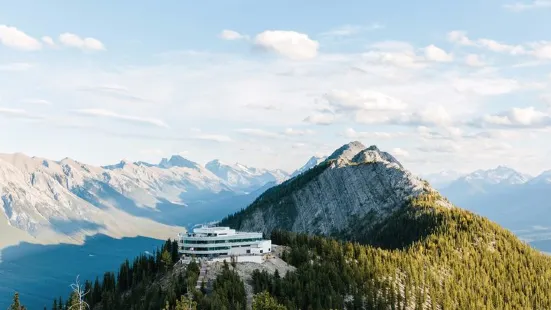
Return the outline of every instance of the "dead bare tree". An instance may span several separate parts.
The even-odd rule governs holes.
[[[75,283],[71,284],[70,286],[74,295],[77,300],[75,300],[71,301],[71,306],[70,304],[69,310],[77,309],[79,310],[83,310],[90,309],[90,307],[88,303],[84,300],[84,298],[90,291],[91,290],[85,291],[84,289],[80,283],[79,278],[79,274],[76,278],[76,279]]]

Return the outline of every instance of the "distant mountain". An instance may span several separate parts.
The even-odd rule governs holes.
[[[356,141],[337,149],[327,160],[298,176],[268,190],[245,209],[227,217],[220,224],[243,230],[262,231],[270,235],[274,243],[291,247],[284,258],[297,268],[297,272],[284,279],[289,286],[303,282],[307,285],[286,292],[279,302],[288,302],[296,308],[309,304],[318,304],[322,308],[345,308],[339,301],[351,296],[349,307],[360,309],[516,309],[551,309],[551,300],[547,293],[551,288],[551,273],[541,270],[551,270],[551,258],[534,250],[511,233],[488,219],[454,206],[426,182],[414,176],[391,155],[373,146],[366,148]],[[487,184],[506,184],[515,187],[524,178],[502,168],[486,173],[478,173],[464,179],[465,183],[472,181],[477,187]],[[325,235],[355,243],[344,243],[328,240]],[[484,175],[492,179],[485,182],[478,177]],[[309,302],[304,303],[304,296],[312,296]],[[280,281],[278,276],[273,276],[270,281]],[[511,266],[504,269],[495,266]]]
[[[447,194],[452,196],[459,195],[476,195],[481,193],[500,192],[525,183],[531,178],[530,176],[519,172],[511,168],[503,166],[496,167],[498,168],[486,170],[478,170],[472,173],[463,176],[445,186],[442,190]]]
[[[550,170],[542,172],[540,175],[539,175],[529,180],[528,183],[530,185],[539,185],[546,186],[551,185],[551,170]]]
[[[255,192],[267,183],[284,177],[285,173],[262,171],[246,168],[252,177],[258,178],[247,187],[255,194],[245,195],[241,187],[226,181],[200,165],[177,155],[163,160],[157,165],[142,162],[134,163],[124,160],[117,164],[99,167],[84,164],[68,158],[58,161],[26,156],[22,154],[2,154],[0,160],[0,247],[23,240],[37,243],[80,242],[87,236],[102,233],[113,237],[134,236],[138,235],[165,238],[182,229],[177,226],[218,219],[229,213],[242,208],[254,200],[261,193]]]
[[[219,160],[214,160],[207,163],[205,166],[208,170],[221,179],[225,181],[228,185],[234,189],[248,192],[253,191],[265,186],[266,184],[271,183],[279,184],[288,178],[289,174],[282,170],[269,170],[250,167],[237,163],[232,165],[223,163]]]
[[[533,235],[532,229],[539,227],[551,227],[551,191],[550,172],[545,172],[535,178],[504,166],[500,166],[494,169],[486,170],[479,170],[460,178],[446,186],[439,187],[440,191],[455,204],[487,217],[513,230],[518,230],[520,237],[524,234]]]
[[[504,166],[498,166],[497,168],[488,170],[478,170],[461,178],[462,179],[472,184],[483,185],[492,185],[496,184],[505,185],[513,185],[526,183],[531,177],[530,175],[524,174],[517,171],[511,168]]]
[[[170,158],[171,159],[163,158],[161,161],[158,166],[159,167],[167,169],[168,168],[178,167],[183,168],[200,169],[200,165],[196,163],[186,159],[181,156],[177,155],[175,155]]]
[[[305,165],[295,171],[291,174],[291,177],[294,177],[300,175],[300,174],[309,170],[316,166],[328,158],[326,157],[320,157],[312,156],[306,163]]]

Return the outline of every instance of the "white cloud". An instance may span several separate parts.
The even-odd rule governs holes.
[[[511,11],[518,12],[534,9],[551,8],[551,1],[549,0],[532,0],[534,1],[526,2],[518,2],[506,4],[502,7]]]
[[[22,109],[17,109],[0,107],[0,115],[5,117],[12,118],[34,119],[37,119],[41,117],[34,116],[30,114],[26,111]]]
[[[414,51],[407,49],[408,50],[396,51],[371,51],[367,52],[362,55],[366,60],[370,60],[379,63],[386,64],[398,67],[405,68],[422,68],[427,67],[422,58],[416,55]]]
[[[77,89],[80,91],[93,93],[94,95],[98,95],[103,97],[107,97],[119,100],[132,102],[145,103],[151,103],[151,101],[146,98],[137,95],[133,93],[126,87],[120,85],[114,84],[109,85],[103,84],[103,85],[80,87]]]
[[[28,99],[24,99],[22,102],[30,104],[43,105],[51,105],[51,102],[47,100],[41,99],[30,98]]]
[[[161,156],[165,154],[165,153],[163,150],[159,149],[143,149],[139,151],[142,154],[149,156]]]
[[[271,51],[293,60],[308,60],[316,57],[318,53],[319,45],[317,41],[313,40],[306,34],[293,31],[273,30],[268,30],[256,35],[254,42],[255,45],[266,50]]]
[[[275,138],[279,137],[279,134],[261,129],[251,128],[243,128],[241,129],[237,129],[236,132],[247,135],[251,136],[267,138]]]
[[[301,136],[310,135],[314,134],[314,131],[309,129],[303,130],[298,130],[291,128],[286,128],[284,132],[284,135],[291,136]]]
[[[430,45],[424,48],[425,58],[430,61],[437,62],[449,62],[453,61],[453,55],[448,53],[442,49],[434,45]]]
[[[538,42],[531,44],[533,48],[533,52],[532,50],[531,52],[532,55],[539,59],[547,60],[551,60],[551,42],[543,41],[542,42]]]
[[[12,63],[4,64],[0,64],[0,71],[13,71],[11,72],[20,71],[26,71],[32,68],[33,66],[32,64],[19,62],[17,63]]]
[[[452,85],[455,90],[462,93],[472,93],[480,95],[498,95],[510,93],[517,90],[522,88],[522,86],[518,81],[513,79],[495,78],[458,78],[453,80],[452,81]]]
[[[391,40],[386,40],[388,41],[382,41],[374,43],[370,45],[369,44],[369,48],[378,50],[383,51],[401,51],[399,52],[408,51],[414,51],[414,47],[408,42]]]
[[[454,142],[448,141],[444,141],[437,143],[431,142],[431,144],[424,145],[417,148],[419,151],[427,153],[455,153],[460,151],[461,150],[461,146]]]
[[[27,51],[31,51],[40,50],[42,46],[40,42],[36,39],[28,35],[22,31],[14,27],[9,26],[5,25],[0,25],[0,43],[8,47],[19,50]]]
[[[512,45],[501,43],[497,41],[483,38],[475,40],[471,40],[464,31],[459,31],[455,30],[457,31],[452,31],[447,34],[447,37],[450,42],[465,46],[475,46],[480,48],[484,48],[494,52],[501,53],[507,53],[513,55],[520,55],[528,53],[522,45]]]
[[[351,139],[391,139],[405,136],[408,134],[401,132],[389,132],[367,131],[357,131],[352,128],[349,128],[344,131],[343,136],[344,136]]]
[[[200,134],[195,136],[194,135],[194,139],[210,141],[223,143],[224,142],[232,142],[233,140],[229,137],[225,135],[209,134]]]
[[[330,30],[326,32],[321,33],[322,36],[343,37],[347,36],[351,36],[362,32],[367,31],[375,30],[384,28],[384,26],[378,23],[374,23],[368,26],[356,25],[343,25]]]
[[[465,32],[461,31],[452,31],[448,33],[448,41],[465,46],[472,46],[492,51],[497,53],[508,54],[515,56],[520,55],[529,55],[543,60],[547,60],[551,59],[551,42],[547,41],[540,41],[514,45],[502,43],[495,40],[483,38],[475,40],[472,40],[468,38]]]
[[[528,107],[526,108],[513,108],[507,111],[493,115],[486,115],[481,118],[474,121],[471,124],[478,127],[502,127],[525,128],[542,128],[551,126],[551,117],[547,112],[540,111],[533,107]]]
[[[466,32],[462,31],[455,30],[448,33],[447,36],[448,40],[453,43],[456,43],[460,45],[468,46],[472,46],[476,45],[475,42],[474,42],[467,37]]]
[[[408,106],[400,100],[378,92],[369,90],[348,91],[338,90],[333,90],[324,95],[324,99],[333,107],[338,111],[355,111],[359,110],[370,111],[387,111],[402,110]]]
[[[355,120],[359,123],[369,124],[392,125],[411,126],[415,127],[422,126],[450,126],[453,122],[452,118],[443,106],[438,106],[434,107],[427,107],[421,110],[408,112],[402,112],[398,114],[385,115],[369,113],[358,113]]]
[[[409,157],[409,153],[408,151],[401,148],[394,148],[391,150],[391,154],[398,157]]]
[[[219,37],[222,39],[227,40],[235,40],[248,39],[248,36],[240,34],[239,32],[231,30],[224,30],[220,33]]]
[[[437,106],[435,107],[430,107],[420,111],[416,111],[411,113],[405,113],[399,116],[391,118],[389,121],[389,123],[400,125],[415,126],[444,126],[452,124],[452,118],[443,106]]]
[[[494,40],[488,39],[478,39],[477,42],[479,46],[483,47],[495,52],[502,53],[508,53],[514,55],[518,55],[525,54],[526,52],[524,47],[520,45],[511,45],[498,42]]]
[[[549,94],[544,94],[540,95],[540,99],[545,103],[551,107],[551,93]]]
[[[49,36],[44,36],[40,39],[49,46],[55,46],[55,43],[53,39]]]
[[[102,51],[106,49],[105,48],[104,44],[100,41],[94,38],[88,37],[86,38],[82,38],[75,34],[69,33],[64,33],[59,36],[60,43],[66,46],[71,47],[78,48],[84,50]]]
[[[468,66],[473,67],[481,67],[486,66],[486,63],[481,59],[479,55],[475,54],[470,54],[465,57],[465,62]]]
[[[157,119],[136,116],[130,115],[119,114],[115,112],[107,110],[99,109],[81,109],[79,110],[74,110],[73,112],[79,115],[93,117],[112,119],[124,121],[136,124],[149,125],[160,127],[169,127],[164,121]]]
[[[321,125],[328,125],[332,124],[335,120],[335,116],[333,114],[325,113],[316,113],[305,118],[304,121],[312,124]]]
[[[27,115],[27,112],[24,110],[20,109],[4,108],[0,107],[0,114],[10,116],[18,116]]]

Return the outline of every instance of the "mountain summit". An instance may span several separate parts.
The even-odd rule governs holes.
[[[424,181],[414,176],[403,168],[402,164],[387,152],[380,151],[376,146],[366,147],[359,142],[355,141],[341,147],[331,154],[325,161],[276,187],[269,189],[250,206],[241,212],[227,218],[223,223],[245,230],[260,230],[268,233],[275,229],[281,228],[292,231],[329,235],[338,232],[349,232],[355,221],[370,218],[369,225],[373,225],[385,219],[397,210],[407,204],[409,200],[424,194],[436,192]],[[445,199],[439,199],[438,204],[448,207],[452,207]]]
[[[169,158],[171,159],[163,158],[161,161],[158,166],[162,168],[168,168],[177,167],[186,168],[197,169],[200,165],[187,159],[179,155],[174,155]]]

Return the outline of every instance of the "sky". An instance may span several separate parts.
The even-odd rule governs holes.
[[[156,162],[175,153],[203,164],[213,159],[259,167],[292,171],[306,162],[311,155],[327,155],[343,144],[356,140],[392,153],[409,169],[421,175],[445,170],[468,171],[506,165],[534,175],[551,168],[551,39],[551,0],[501,1],[493,0],[433,1],[331,1],[327,0],[279,1],[228,0],[220,1],[60,1],[0,0],[0,152],[59,159],[69,157],[88,164],[107,165],[124,159]]]

